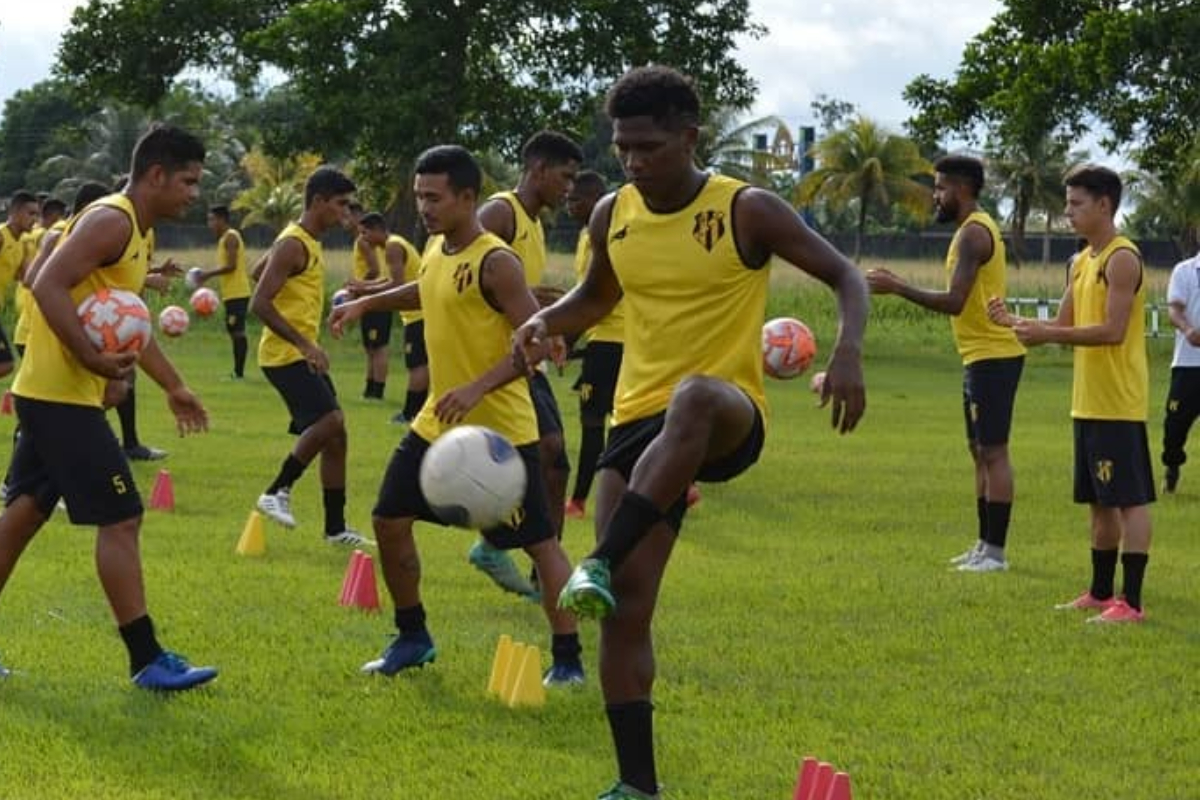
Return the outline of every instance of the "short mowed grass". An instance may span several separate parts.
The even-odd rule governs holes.
[[[1200,474],[1185,469],[1179,493],[1154,505],[1155,542],[1146,585],[1147,622],[1139,627],[1100,628],[1050,607],[1085,588],[1089,572],[1086,509],[1071,504],[1070,352],[1043,348],[1028,358],[1011,441],[1018,486],[1007,575],[962,575],[945,563],[975,538],[973,478],[963,439],[959,367],[945,321],[885,298],[876,301],[865,356],[870,406],[858,432],[838,437],[801,380],[768,386],[773,412],[761,463],[729,485],[705,486],[703,502],[689,517],[669,570],[656,619],[658,758],[666,798],[790,799],[799,758],[811,753],[851,773],[858,800],[1193,799],[1199,797],[1200,605]],[[212,687],[169,699],[130,688],[125,657],[93,570],[91,533],[56,515],[32,545],[0,598],[0,658],[17,673],[0,685],[0,798],[226,798],[304,800],[383,797],[590,800],[614,778],[615,769],[595,671],[596,626],[581,628],[590,683],[579,691],[552,693],[544,709],[509,711],[483,693],[498,635],[546,646],[548,630],[537,607],[499,592],[464,560],[472,534],[429,526],[420,527],[426,608],[441,656],[434,666],[389,680],[358,674],[386,643],[391,615],[344,609],[336,601],[350,553],[322,543],[320,494],[314,467],[295,488],[296,531],[267,526],[267,555],[238,557],[233,550],[254,503],[291,445],[281,402],[253,365],[243,383],[230,382],[228,344],[217,320],[194,321],[191,333],[164,346],[208,405],[212,430],[180,441],[157,389],[144,377],[138,384],[142,439],[172,451],[166,463],[133,465],[144,498],[161,466],[171,470],[176,511],[147,511],[141,542],[151,608],[164,643],[222,671]],[[399,406],[405,380],[396,355],[386,404],[360,399],[364,365],[354,338],[328,344],[350,431],[349,520],[365,531],[385,460],[403,432],[387,420]],[[830,294],[781,270],[769,313],[802,316],[826,346],[835,334]],[[1157,449],[1170,345],[1153,340],[1151,441]],[[573,364],[555,381],[573,455],[578,442]],[[569,523],[564,542],[574,560],[589,550],[591,520]],[[1054,287],[1058,273],[1027,270],[1028,278]],[[935,282],[936,267],[902,266]]]

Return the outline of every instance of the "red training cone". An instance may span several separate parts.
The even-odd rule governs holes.
[[[352,554],[345,573],[339,597],[339,606],[348,606],[352,604],[352,593],[353,583],[359,569],[359,563],[364,554],[362,550],[355,550]]]
[[[5,390],[0,401],[0,414],[9,415],[13,414],[13,396],[11,391]]]
[[[351,604],[361,609],[372,611],[378,611],[380,607],[375,576],[373,559],[370,555],[364,553],[360,559],[356,576],[352,583],[352,593]]]
[[[847,773],[841,772],[837,772],[834,776],[826,800],[852,800],[851,791],[850,777]]]
[[[171,477],[168,469],[161,469],[157,476],[150,496],[149,507],[153,509],[173,511],[175,504]]]
[[[792,800],[810,800],[813,786],[815,781],[818,763],[817,759],[813,757],[805,757],[802,760],[797,783]]]

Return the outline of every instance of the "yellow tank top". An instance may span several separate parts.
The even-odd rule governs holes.
[[[13,386],[14,394],[33,399],[77,405],[101,407],[106,379],[85,368],[59,340],[41,312],[30,315],[30,328],[26,351]],[[68,239],[78,221],[98,207],[116,208],[125,213],[132,223],[129,242],[116,262],[92,271],[70,291],[72,301],[77,305],[87,296],[104,287],[122,289],[138,293],[142,290],[150,257],[147,239],[140,229],[133,204],[125,194],[113,194],[96,201],[81,214],[69,222],[58,242]]]
[[[499,249],[509,249],[499,237],[485,232],[460,252],[448,254],[442,251],[443,237],[437,236],[431,239],[423,260],[419,283],[422,306],[426,314],[425,341],[429,357],[430,387],[428,398],[411,427],[422,438],[432,442],[450,428],[435,417],[434,408],[440,397],[450,391],[473,381],[510,355],[513,330],[506,317],[487,302],[480,287],[480,266],[487,254]],[[526,381],[519,378],[487,394],[462,423],[486,426],[502,434],[517,446],[533,443],[538,437],[536,417]]]
[[[16,283],[15,298],[18,318],[14,332],[14,344],[23,345],[27,344],[31,315],[37,311],[30,289],[25,286],[24,279]],[[30,263],[40,250],[41,243],[48,231],[62,232],[67,226],[67,220],[63,219],[55,222],[48,228],[40,228],[29,235],[33,246],[26,254]]]
[[[978,270],[974,284],[959,315],[949,318],[958,351],[964,365],[987,359],[1009,358],[1024,355],[1026,351],[1017,339],[1013,329],[992,323],[987,314],[987,302],[990,297],[1004,298],[1006,294],[1006,250],[998,227],[988,213],[977,211],[967,217],[955,233],[948,251],[946,260],[947,282],[948,287],[958,261],[959,244],[964,228],[972,223],[985,227],[991,236],[993,247],[992,255]]]
[[[324,306],[324,263],[321,245],[298,223],[292,222],[276,238],[275,245],[288,238],[294,238],[303,245],[307,253],[307,262],[304,270],[286,280],[274,299],[275,308],[298,332],[310,341],[317,342]],[[258,362],[260,366],[271,367],[284,366],[304,359],[297,348],[264,325],[258,349]]]
[[[615,397],[614,424],[624,424],[665,410],[675,386],[688,375],[707,375],[730,382],[745,390],[766,418],[767,408],[763,386],[761,336],[770,269],[752,269],[742,261],[734,241],[732,208],[736,195],[746,184],[723,176],[710,176],[696,198],[680,211],[662,215],[649,210],[635,187],[629,184],[616,193],[608,235],[609,257],[625,293],[625,350]]]
[[[12,282],[25,258],[26,248],[22,241],[22,237],[18,237],[7,224],[0,224],[0,309],[7,302],[7,287]]]
[[[387,244],[400,246],[404,249],[405,255],[403,282],[408,283],[418,280],[421,267],[421,255],[408,240],[397,234],[389,234]],[[403,311],[399,314],[403,324],[409,324],[417,322],[423,319],[423,311]],[[386,267],[386,250],[381,256],[382,262]]]
[[[514,191],[507,191],[491,195],[490,200],[502,200],[508,203],[512,209],[514,218],[514,236],[509,246],[517,253],[524,266],[527,285],[532,286],[539,285],[542,281],[546,265],[546,255],[543,226],[540,219],[530,216]]]
[[[622,343],[625,337],[624,322],[625,322],[624,303],[622,298],[610,313],[586,333],[588,341]],[[590,233],[586,227],[581,230],[577,244],[574,261],[574,268],[578,284],[583,282],[591,256]]]
[[[1072,418],[1102,420],[1146,421],[1148,413],[1149,382],[1145,335],[1145,291],[1144,270],[1138,248],[1127,237],[1117,236],[1099,254],[1086,249],[1075,260],[1072,279],[1073,324],[1078,328],[1102,323],[1105,318],[1108,295],[1108,284],[1105,271],[1112,254],[1123,249],[1131,251],[1139,260],[1139,279],[1124,339],[1120,344],[1101,346],[1078,346],[1074,348],[1074,372],[1072,406]]]
[[[223,268],[227,266],[226,242],[231,236],[236,243],[236,253],[233,272],[219,274],[219,291],[223,301],[245,298],[250,296],[250,289],[246,266],[245,248],[243,239],[239,231],[231,228],[218,240],[216,263]]]
[[[360,240],[356,240],[353,250],[352,277],[356,280],[361,281],[366,280],[370,266],[362,248],[359,246]],[[388,277],[385,255],[385,248],[381,246],[369,246],[376,258],[378,270],[375,278]]]

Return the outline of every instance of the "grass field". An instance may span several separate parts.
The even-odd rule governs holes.
[[[1199,594],[1200,471],[1185,470],[1179,493],[1153,507],[1156,537],[1146,588],[1147,623],[1139,627],[1100,629],[1050,607],[1084,589],[1089,572],[1086,510],[1071,504],[1070,353],[1050,348],[1032,353],[1019,394],[1012,446],[1018,487],[1007,575],[962,575],[945,564],[975,538],[972,475],[962,438],[959,371],[945,320],[879,300],[866,344],[869,410],[859,432],[838,438],[801,381],[769,385],[773,416],[761,463],[732,484],[706,487],[703,503],[689,516],[665,584],[655,630],[659,659],[656,723],[660,773],[670,800],[790,799],[799,757],[812,753],[852,773],[857,800],[1194,800],[1200,796]],[[281,403],[255,367],[243,383],[228,382],[228,343],[216,320],[195,322],[192,333],[165,346],[209,407],[213,426],[206,436],[176,440],[161,396],[146,379],[138,385],[143,440],[169,449],[177,510],[147,512],[142,547],[151,605],[163,642],[223,671],[212,687],[168,700],[129,688],[124,654],[93,571],[90,533],[54,518],[31,547],[0,600],[0,656],[18,673],[0,685],[0,799],[55,798],[321,800],[356,798],[591,800],[616,774],[598,686],[552,695],[543,710],[510,711],[485,697],[484,688],[498,635],[546,644],[545,622],[536,607],[501,594],[465,562],[469,533],[422,527],[425,601],[441,657],[431,668],[391,680],[363,677],[357,669],[385,645],[391,618],[340,608],[336,601],[349,554],[321,543],[319,488],[311,470],[295,488],[296,531],[267,527],[267,556],[240,558],[233,549],[253,503],[290,446]],[[355,341],[328,343],[350,430],[349,520],[365,531],[383,465],[403,431],[386,423],[402,398],[403,374],[396,357],[386,405],[360,399],[364,361]],[[824,344],[834,334],[831,301],[804,280],[781,274],[770,310],[808,319]],[[1157,446],[1170,343],[1153,340],[1151,441]],[[578,442],[572,368],[555,382],[573,451]],[[588,550],[590,522],[570,522],[564,540],[573,559]],[[134,465],[145,498],[159,465]],[[595,627],[583,627],[586,665],[595,665]],[[1020,279],[1055,286],[1056,274],[1027,269]],[[933,266],[901,266],[935,284],[942,276]],[[1,417],[0,440],[8,441],[13,418]]]

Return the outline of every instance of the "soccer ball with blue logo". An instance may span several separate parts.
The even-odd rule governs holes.
[[[485,530],[510,521],[514,512],[522,502],[528,480],[524,463],[516,448],[502,435],[486,427],[466,425],[453,428],[434,441],[425,455],[419,474],[421,489],[434,513],[445,524],[468,529]]]

